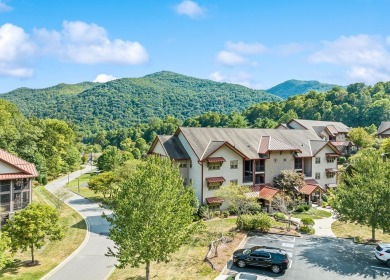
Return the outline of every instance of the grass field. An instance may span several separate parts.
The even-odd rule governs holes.
[[[327,218],[331,216],[331,213],[327,211],[314,208],[310,208],[308,211],[300,213],[294,213],[292,216],[295,218],[301,218],[299,219],[310,217],[308,218],[317,219]]]
[[[31,261],[31,255],[27,252],[22,253],[18,252],[15,256],[15,261],[13,266],[0,270],[0,279],[5,280],[23,279],[24,280],[34,280],[39,279],[42,277],[55,267],[69,255],[78,248],[85,238],[86,232],[86,224],[80,215],[71,208],[63,204],[60,211],[60,222],[64,230],[64,237],[62,240],[53,242],[48,242],[42,249],[36,250],[35,257],[40,263],[38,266],[30,267],[25,266],[25,264]],[[33,189],[33,202],[44,203],[54,206],[58,204],[58,199],[44,188],[43,186],[38,186]]]
[[[103,202],[103,196],[99,193],[95,194],[94,191],[90,190],[87,185],[88,182],[91,176],[91,174],[87,173],[82,175],[76,179],[70,182],[69,183],[66,187],[70,190],[81,195],[82,196],[95,201],[102,202]]]
[[[358,224],[352,223],[346,223],[338,221],[336,221],[332,224],[331,228],[334,234],[338,237],[346,238],[353,237],[360,237],[364,240],[370,240],[371,238],[371,228],[366,226],[362,226]],[[376,230],[376,239],[382,241],[380,242],[385,242],[390,243],[390,234],[384,234],[382,230]]]
[[[205,263],[203,260],[208,251],[208,246],[211,241],[217,239],[221,236],[221,231],[225,234],[235,228],[235,224],[236,218],[229,218],[225,219],[215,219],[204,222],[205,228],[203,231],[195,236],[190,244],[183,245],[179,251],[172,255],[172,260],[168,263],[152,263],[151,266],[150,278],[153,279],[188,280],[192,279],[205,280],[214,279],[219,273],[219,271],[213,271],[209,264]],[[116,269],[109,279],[113,280],[125,279],[130,280],[140,280],[145,279],[145,266],[142,265],[138,268],[134,268],[128,267],[124,269]],[[231,255],[232,251],[237,247],[237,243],[233,243],[230,247],[220,247],[219,252],[219,256],[228,259]],[[242,237],[237,235],[235,241],[239,243]],[[224,265],[227,261],[222,261]]]

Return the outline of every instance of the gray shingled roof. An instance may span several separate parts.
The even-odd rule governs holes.
[[[225,141],[234,147],[248,158],[253,159],[260,158],[258,153],[260,144],[260,140],[262,136],[268,136],[276,139],[280,142],[286,143],[292,147],[301,150],[300,156],[313,156],[311,144],[311,140],[316,140],[323,144],[322,147],[327,144],[314,131],[306,130],[288,130],[266,129],[233,128],[205,128],[195,127],[197,128],[180,127],[176,134],[177,134],[181,131],[189,143],[199,159],[204,158],[205,151],[210,151],[208,147],[213,143],[220,141]],[[313,149],[317,150],[318,148]]]
[[[178,160],[189,159],[191,159],[190,158],[177,136],[167,135],[159,135],[158,138],[160,142],[161,142],[169,157],[169,158]]]
[[[389,129],[390,129],[390,122],[381,122],[381,123],[378,129],[377,134],[380,134]]]
[[[310,130],[312,129],[316,131],[318,133],[319,129],[320,130],[322,131],[325,127],[330,126],[334,126],[335,130],[336,128],[338,132],[348,133],[349,129],[350,128],[341,122],[327,121],[307,120],[301,119],[292,119],[295,121]]]

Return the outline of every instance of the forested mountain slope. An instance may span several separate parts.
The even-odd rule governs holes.
[[[87,134],[96,132],[101,129],[109,130],[114,128],[129,127],[135,124],[147,122],[150,118],[157,117],[161,118],[170,115],[183,120],[189,117],[196,116],[208,111],[214,111],[227,114],[236,111],[240,112],[249,106],[264,101],[279,101],[280,98],[259,90],[250,89],[243,86],[190,77],[170,72],[163,71],[140,78],[124,78],[101,84],[91,83],[85,83],[74,85],[60,85],[44,89],[29,89],[23,88],[1,95],[0,97],[10,101],[17,105],[26,117],[51,118],[66,120],[76,124]]]
[[[271,88],[266,90],[266,92],[276,95],[284,99],[286,99],[290,96],[307,93],[312,90],[319,92],[325,92],[330,90],[337,85],[322,83],[315,81],[288,80]]]

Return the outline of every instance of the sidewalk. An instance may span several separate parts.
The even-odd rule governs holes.
[[[102,209],[98,204],[80,196],[70,191],[70,197],[64,201],[67,204],[78,212],[83,217],[87,224],[87,235],[84,241],[76,251],[50,272],[41,279],[60,280],[67,280],[71,279],[86,280],[101,280],[106,279],[113,271],[116,259],[112,257],[106,257],[107,247],[113,247],[114,243],[107,237],[109,230],[109,223],[101,217],[103,210],[107,215],[112,213],[106,209]],[[46,186],[46,189],[53,193],[62,188],[68,181],[67,175],[57,180],[52,182]],[[95,167],[91,166],[87,166],[83,170],[74,172],[69,175],[69,181],[74,179],[90,171]]]
[[[328,218],[318,219],[314,219],[315,224],[313,228],[315,229],[315,231],[314,235],[320,236],[335,237],[336,237],[332,231],[331,228],[331,224],[336,220],[333,216],[333,214],[331,210],[326,208],[318,207],[317,208],[317,209],[322,210],[324,210],[332,213],[332,216]]]

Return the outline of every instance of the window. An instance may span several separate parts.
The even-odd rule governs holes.
[[[220,209],[220,204],[211,204],[213,205],[208,205],[209,210],[214,211],[219,211]]]
[[[230,180],[230,183],[233,184],[237,185],[238,183],[238,179],[233,179],[235,180]]]
[[[320,164],[321,162],[321,158],[320,157],[316,157],[315,160],[315,161],[316,164]]]
[[[187,168],[187,163],[186,162],[182,162],[181,164],[180,162],[179,168]]]
[[[230,169],[238,169],[238,160],[231,160],[230,163]]]
[[[326,176],[328,177],[326,178],[333,178],[335,175],[335,173],[327,172]]]
[[[11,181],[9,180],[5,181],[0,181],[0,192],[10,192],[11,188]]]
[[[315,179],[320,179],[320,172],[316,172],[315,175]]]
[[[211,182],[213,183],[208,183],[208,189],[211,190],[219,189],[219,187],[223,184],[220,182]]]
[[[208,169],[211,170],[220,170],[221,163],[209,163],[208,165]]]
[[[327,163],[333,163],[335,161],[335,157],[327,157]]]

